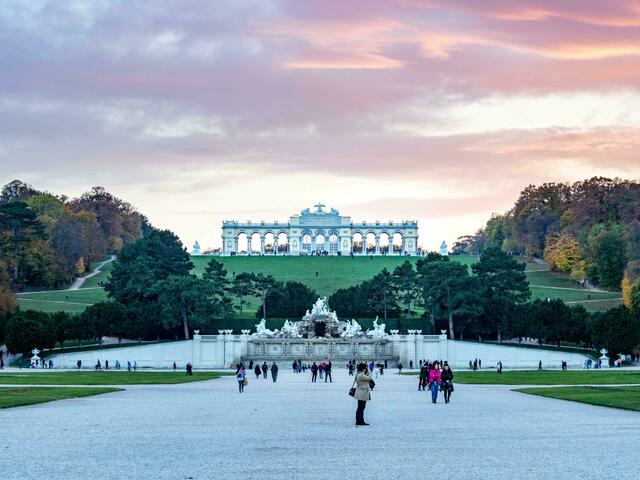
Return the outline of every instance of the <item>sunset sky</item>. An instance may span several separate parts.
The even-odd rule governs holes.
[[[219,246],[221,219],[286,219],[289,215],[320,201],[358,220],[418,219],[422,245],[434,249],[482,226],[491,213],[509,210],[523,186],[550,181],[571,181],[598,175],[637,178],[640,171],[640,5],[637,1],[391,0],[190,1],[77,1],[3,0],[0,4],[0,183],[19,178],[42,189],[74,196],[98,184],[135,205],[154,225],[175,230],[189,248],[196,238],[204,246]]]

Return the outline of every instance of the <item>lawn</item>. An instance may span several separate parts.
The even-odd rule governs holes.
[[[640,411],[640,387],[634,386],[622,386],[618,387],[565,387],[543,388],[532,388],[518,389],[514,391],[535,395],[551,398],[572,401],[594,405],[631,410]]]
[[[223,263],[231,279],[234,274],[242,272],[267,273],[282,281],[293,280],[300,281],[316,291],[319,296],[329,296],[338,289],[348,287],[369,279],[386,267],[390,271],[405,261],[417,262],[418,257],[393,256],[377,256],[372,258],[367,256],[345,257],[285,256],[246,256],[224,257],[193,256],[194,271],[198,276],[203,273],[207,263],[213,258]],[[534,263],[527,265],[527,277],[530,281],[533,298],[560,298],[568,302],[579,302],[584,304],[587,309],[593,311],[611,308],[620,304],[620,292],[590,292],[583,288],[566,274],[554,273],[544,269],[546,265]],[[72,313],[82,312],[88,306],[107,298],[104,290],[96,287],[97,283],[106,281],[113,263],[108,263],[100,274],[86,281],[82,289],[74,291],[59,291],[18,294],[18,303],[22,308],[53,312],[62,310]],[[247,298],[246,311],[242,317],[252,316],[259,305],[257,298]],[[470,266],[478,260],[473,256],[450,256],[451,260]]]
[[[193,376],[188,376],[181,372],[150,372],[104,371],[100,372],[88,371],[78,372],[38,372],[0,373],[0,384],[31,385],[123,385],[146,384],[174,384],[215,379],[224,376],[230,375],[230,372],[194,372]]]
[[[122,389],[114,388],[74,388],[64,387],[8,388],[0,388],[0,408],[8,408],[35,404],[71,398],[90,396],[119,391]]]
[[[569,385],[592,384],[598,385],[609,384],[640,384],[640,370],[626,370],[604,369],[602,370],[573,370],[566,371],[550,370],[508,371],[498,374],[494,371],[462,371],[454,372],[455,376],[454,382],[465,384],[492,384],[515,385]]]

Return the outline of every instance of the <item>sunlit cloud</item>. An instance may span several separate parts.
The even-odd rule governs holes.
[[[364,0],[336,1],[260,0],[203,2],[192,0],[109,2],[6,0],[0,7],[0,183],[19,177],[41,188],[74,196],[99,183],[137,206],[154,224],[175,230],[187,244],[219,245],[219,222],[225,218],[285,219],[291,214],[320,200],[357,219],[417,219],[421,226],[421,243],[431,248],[477,229],[491,213],[507,210],[527,183],[575,180],[594,175],[640,178],[640,68],[640,7],[633,1],[535,0]]]

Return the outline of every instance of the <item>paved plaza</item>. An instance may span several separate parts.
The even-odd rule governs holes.
[[[0,470],[3,479],[149,478],[158,479],[306,479],[493,478],[497,479],[558,478],[637,478],[639,413],[518,394],[503,386],[457,385],[450,405],[431,405],[428,393],[418,392],[415,378],[388,373],[379,379],[365,415],[370,427],[354,428],[355,401],[347,395],[352,379],[344,370],[334,370],[334,384],[310,384],[308,374],[295,375],[282,369],[278,384],[252,376],[244,394],[238,394],[235,377],[176,385],[126,386],[123,392],[1,410]]]

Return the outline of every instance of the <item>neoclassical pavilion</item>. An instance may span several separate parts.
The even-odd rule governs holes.
[[[223,255],[267,254],[298,255],[324,254],[333,255],[348,255],[352,254],[371,255],[402,254],[412,255],[417,253],[418,239],[418,228],[417,221],[392,221],[358,222],[352,221],[351,217],[342,215],[335,209],[325,210],[325,205],[318,203],[313,211],[307,208],[289,218],[289,222],[245,221],[223,221],[222,227]]]

